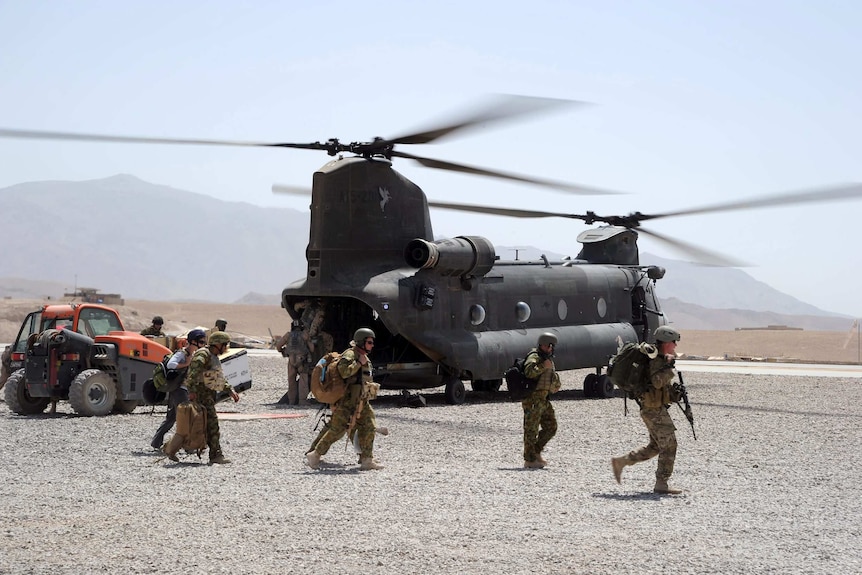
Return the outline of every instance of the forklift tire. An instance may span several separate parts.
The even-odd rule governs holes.
[[[109,414],[114,407],[117,395],[116,385],[112,377],[107,373],[97,369],[88,369],[77,375],[70,386],[69,393],[69,402],[76,413],[86,416],[101,416]]]
[[[35,398],[31,397],[26,388],[26,383],[24,375],[24,370],[20,369],[13,373],[8,379],[5,385],[5,400],[10,409],[16,413],[23,415],[30,415],[42,413],[50,403],[50,398],[45,398],[39,397]]]

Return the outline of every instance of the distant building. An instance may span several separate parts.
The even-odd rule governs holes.
[[[97,288],[78,288],[75,293],[65,293],[63,297],[75,299],[79,299],[83,302],[88,303],[95,303],[109,305],[124,305],[124,300],[120,294],[107,294],[99,293]]]

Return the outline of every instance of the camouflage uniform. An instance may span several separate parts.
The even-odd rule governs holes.
[[[0,357],[0,364],[3,364],[0,368],[0,391],[3,388],[7,380],[11,374],[11,363],[12,345],[7,346]]]
[[[552,359],[550,368],[546,368],[542,365],[545,359],[540,356],[539,351],[535,348],[528,353],[524,363],[524,373],[527,378],[537,379],[537,387],[522,400],[522,405],[524,412],[524,462],[541,461],[541,453],[545,446],[555,434],[557,430],[557,422],[554,409],[549,399],[549,395],[557,392],[561,387],[560,377],[556,372]]]
[[[288,361],[288,390],[278,403],[286,403],[291,405],[308,404],[310,364],[311,355],[302,332],[301,324],[297,323],[276,342],[276,347]]]
[[[658,455],[658,463],[655,476],[658,481],[667,482],[673,471],[677,446],[674,424],[668,412],[668,405],[680,399],[671,385],[674,376],[673,363],[661,354],[650,360],[649,370],[650,376],[650,385],[648,391],[639,399],[641,417],[648,431],[650,440],[647,445],[624,456],[624,461],[626,465],[648,460]]]
[[[326,318],[326,309],[322,302],[315,302],[306,306],[302,313],[302,322],[303,330],[302,335],[309,352],[309,363],[314,364],[322,357],[332,350],[332,336],[325,332],[321,331],[323,328],[323,322]]]
[[[309,450],[325,455],[333,444],[342,438],[348,430],[351,421],[358,408],[360,411],[355,424],[355,431],[358,435],[358,441],[361,459],[372,458],[376,424],[375,414],[370,404],[363,394],[363,383],[372,381],[372,365],[370,359],[366,365],[361,365],[358,359],[359,353],[354,347],[344,352],[336,367],[342,377],[348,383],[346,395],[332,406],[332,415],[328,425]]]
[[[216,397],[219,390],[214,390],[206,386],[205,380],[214,377],[221,380],[222,390],[228,391],[232,389],[230,385],[224,378],[219,358],[208,347],[197,350],[192,358],[184,383],[188,388],[192,401],[196,401],[204,406],[207,416],[207,439],[210,460],[223,455],[220,443],[220,433],[218,420],[215,408]]]
[[[146,336],[162,337],[165,336],[164,332],[159,327],[151,326],[141,330],[140,334]]]

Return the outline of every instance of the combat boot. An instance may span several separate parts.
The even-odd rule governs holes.
[[[525,460],[524,464],[524,468],[531,469],[540,469],[545,467],[546,463],[537,460],[529,461]]]
[[[616,457],[611,459],[611,461],[614,477],[617,483],[620,484],[621,482],[621,475],[624,467],[631,464],[626,457]]]
[[[668,486],[667,480],[657,478],[654,489],[655,493],[676,495],[677,494],[681,494],[683,490],[673,488]]]
[[[305,454],[306,464],[312,469],[318,469],[320,464],[321,459],[321,455],[315,450],[311,450]]]
[[[209,462],[210,465],[215,464],[230,464],[232,460],[225,458],[221,452],[210,457]]]
[[[365,457],[360,459],[360,470],[379,470],[384,468],[384,466],[377,463],[370,457]]]
[[[540,453],[539,455],[537,455],[534,461],[541,464],[543,468],[544,467],[549,463],[542,457]]]

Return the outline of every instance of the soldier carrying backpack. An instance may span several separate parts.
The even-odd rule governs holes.
[[[376,470],[384,468],[373,460],[373,447],[376,425],[376,418],[369,401],[375,397],[379,385],[373,382],[372,373],[372,365],[368,356],[374,346],[375,334],[370,328],[360,328],[355,331],[351,347],[344,352],[333,365],[328,365],[326,370],[337,369],[339,378],[347,384],[345,394],[332,405],[332,416],[328,425],[315,440],[311,448],[305,455],[306,464],[313,469],[318,469],[322,458],[333,444],[355,428],[360,455],[360,470]]]
[[[668,481],[673,471],[677,446],[674,424],[668,412],[669,405],[680,400],[679,387],[671,385],[674,374],[675,349],[681,336],[678,331],[668,326],[661,326],[656,329],[654,334],[656,342],[655,353],[650,357],[639,352],[643,359],[631,362],[634,371],[640,379],[640,387],[627,390],[639,403],[641,417],[648,430],[650,440],[647,445],[624,456],[612,458],[611,462],[615,480],[620,483],[623,469],[627,466],[650,459],[658,455],[654,492],[665,494],[680,494],[681,490],[670,487]],[[622,368],[617,363],[617,377],[622,379]],[[610,375],[614,379],[614,369]],[[639,393],[638,389],[645,390]]]
[[[188,389],[182,384],[193,355],[197,350],[206,346],[206,333],[200,329],[192,329],[187,336],[187,345],[183,348],[176,351],[166,362],[162,362],[156,366],[153,379],[156,384],[156,389],[168,393],[168,410],[164,421],[158,429],[151,442],[151,446],[157,450],[162,448],[165,436],[175,424],[177,413],[177,406],[189,400]]]

